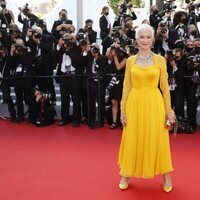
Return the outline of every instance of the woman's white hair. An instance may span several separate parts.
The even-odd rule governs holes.
[[[148,24],[141,24],[136,30],[135,38],[137,38],[135,39],[139,38],[139,34],[142,32],[146,31],[147,30],[151,32],[152,34],[153,39],[154,37],[155,32],[153,27]]]

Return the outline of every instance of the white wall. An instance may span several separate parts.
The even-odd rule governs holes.
[[[47,23],[47,27],[50,31],[51,29],[54,21],[58,19],[58,14],[61,9],[65,8],[68,12],[69,20],[70,18],[73,22],[74,26],[77,27],[77,0],[59,0],[55,8],[51,11],[44,17]],[[101,15],[101,11],[103,6],[109,6],[107,2],[107,0],[83,0],[83,20],[82,18],[83,24],[85,20],[90,18],[93,19],[94,23],[94,29],[98,31],[99,29],[99,19]],[[148,14],[148,9],[135,9],[136,14],[138,18],[138,20],[134,21],[135,25],[140,24],[143,19],[148,18],[149,12]],[[22,25],[17,22],[17,16],[19,12],[18,8],[16,7],[12,1],[13,0],[7,0],[7,5],[8,9],[10,9],[14,12],[15,18],[16,23],[21,27],[21,26]],[[110,9],[110,13],[109,18],[110,16],[111,23],[113,23],[115,15],[112,11],[112,9]]]

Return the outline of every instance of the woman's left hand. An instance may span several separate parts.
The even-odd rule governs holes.
[[[171,111],[166,114],[166,118],[170,121],[170,123],[174,124],[176,121],[176,116],[174,112],[175,111]]]

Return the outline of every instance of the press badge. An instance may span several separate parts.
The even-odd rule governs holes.
[[[22,72],[22,69],[21,64],[17,66],[16,71],[17,72]]]

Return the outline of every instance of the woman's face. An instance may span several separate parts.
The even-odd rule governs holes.
[[[138,34],[138,38],[136,39],[138,44],[139,49],[142,50],[150,50],[154,39],[152,32],[149,30],[141,30]]]

